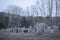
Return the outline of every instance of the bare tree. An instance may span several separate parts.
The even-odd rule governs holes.
[[[47,16],[48,20],[48,24],[51,25],[52,25],[53,21],[52,23],[52,15],[53,11],[52,13],[53,9],[53,0],[47,0],[47,4],[48,16],[47,14],[48,18]]]
[[[20,22],[20,18],[19,17],[21,13],[22,15],[22,8],[17,7],[19,6],[10,5],[10,7],[9,5],[6,12],[14,15],[12,16],[8,16],[10,17],[9,20],[9,25],[12,24],[12,25],[16,25],[17,26],[21,24],[19,24]]]
[[[46,18],[44,17],[46,17],[46,13],[45,10],[46,10],[44,5],[44,1],[43,3],[44,0],[41,0],[41,4],[40,6],[40,1],[38,0],[37,1],[36,3],[38,7],[37,11],[38,10],[42,13],[40,13],[43,18],[44,18],[44,22],[46,22]]]
[[[19,6],[10,5],[9,7],[8,5],[7,11],[8,13],[15,14],[20,14],[22,12],[22,8],[18,7]]]
[[[31,24],[33,27],[35,23],[34,16],[36,16],[36,9],[34,5],[32,5],[31,8],[31,22],[32,20]]]

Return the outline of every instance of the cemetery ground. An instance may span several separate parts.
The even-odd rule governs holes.
[[[60,31],[58,31],[52,34],[48,33],[43,33],[39,35],[34,33],[5,33],[0,31],[0,40],[60,40]]]

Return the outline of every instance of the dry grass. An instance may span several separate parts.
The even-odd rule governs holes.
[[[26,33],[27,34],[21,33],[0,33],[0,40],[60,40],[60,35],[59,37],[60,33],[55,33],[51,35],[52,34],[47,34],[39,35]]]

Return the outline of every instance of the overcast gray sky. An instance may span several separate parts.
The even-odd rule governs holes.
[[[35,4],[36,0],[0,0],[0,12],[6,10],[6,8],[10,5],[15,5],[20,7],[24,9],[27,7],[29,7],[34,4]],[[53,17],[56,12],[55,1],[55,0],[54,0],[53,5]],[[48,13],[48,10],[45,11]],[[46,2],[46,0],[43,1]],[[46,6],[47,6],[47,5],[46,4]],[[46,7],[45,6],[45,8],[46,8]]]
[[[23,8],[24,10],[27,6],[30,7],[33,3],[34,5],[36,0],[0,0],[0,11],[4,10],[8,7],[7,6],[11,5],[15,5]]]

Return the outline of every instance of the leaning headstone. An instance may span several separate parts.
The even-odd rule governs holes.
[[[2,32],[6,31],[2,28],[1,32]]]
[[[22,32],[21,28],[18,27],[18,33]]]
[[[51,29],[50,25],[48,28],[47,26],[47,32],[49,33]]]
[[[50,32],[52,35],[54,33],[54,29],[51,29]]]

